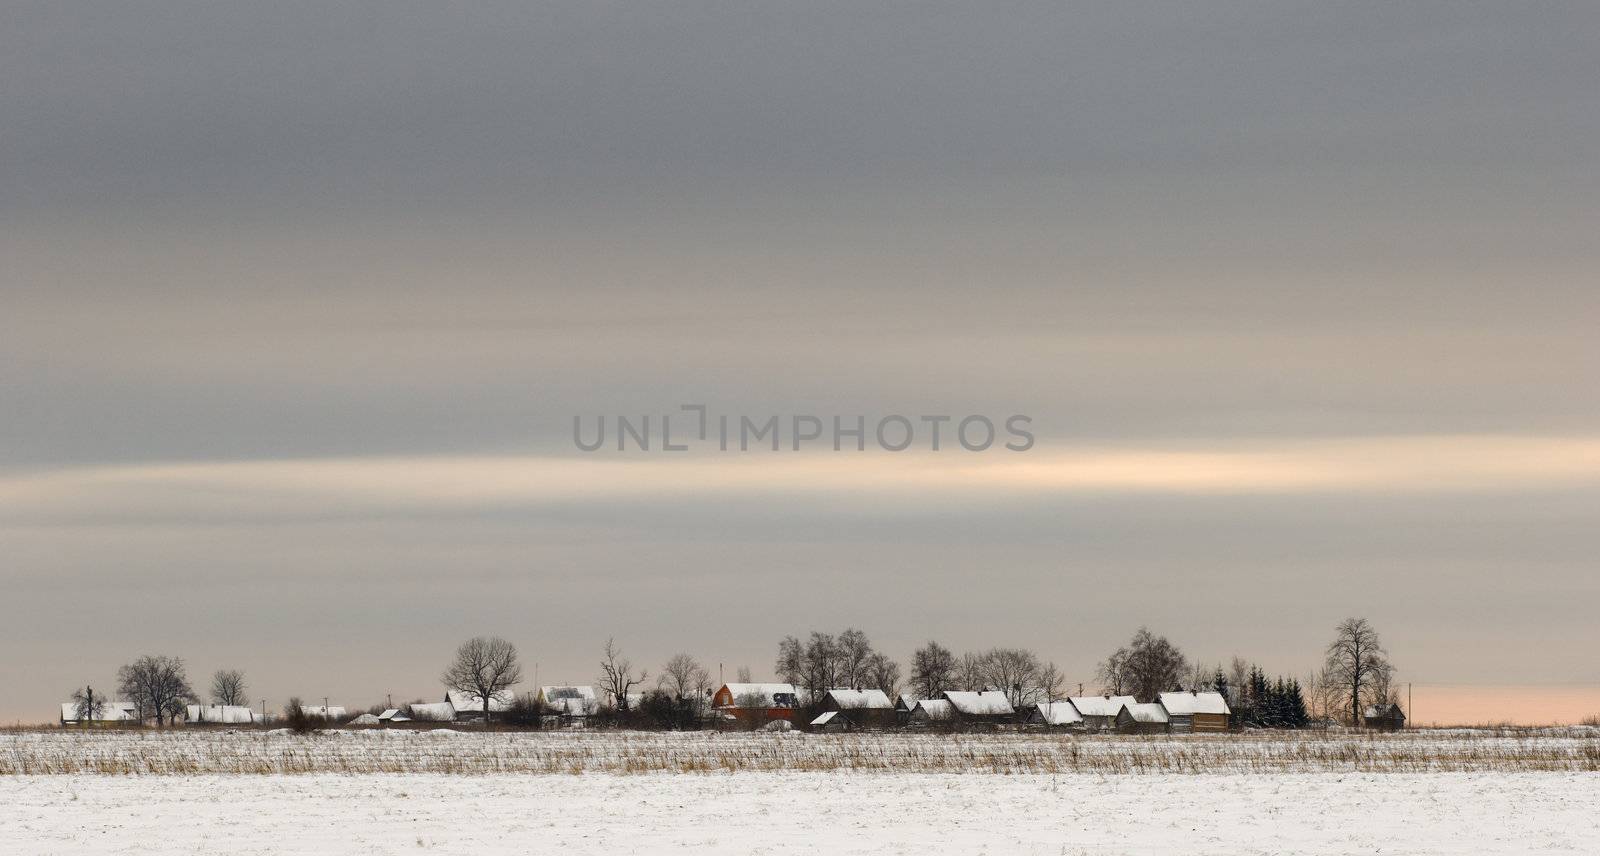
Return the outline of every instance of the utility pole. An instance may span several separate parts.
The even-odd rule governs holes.
[[[1078,682],[1079,697],[1083,697],[1083,682]]]
[[[1415,713],[1412,702],[1412,683],[1408,681],[1408,690],[1407,713],[1408,721],[1415,716]]]
[[[386,708],[393,709],[392,698],[392,693],[388,693],[386,696],[386,702],[387,700]]]

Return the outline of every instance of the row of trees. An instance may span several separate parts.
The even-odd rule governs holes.
[[[1225,695],[1242,723],[1266,727],[1299,727],[1318,717],[1356,721],[1366,705],[1394,702],[1393,671],[1377,633],[1365,619],[1351,618],[1339,624],[1321,670],[1311,674],[1305,687],[1296,677],[1269,679],[1262,669],[1235,656],[1229,669],[1191,662],[1174,643],[1144,627],[1097,666],[1102,692],[1152,701],[1163,691],[1212,688]],[[997,648],[958,655],[934,640],[915,650],[905,679],[898,663],[873,647],[865,632],[851,627],[836,635],[813,630],[804,640],[790,635],[779,642],[775,668],[782,681],[809,691],[814,699],[830,688],[880,689],[892,697],[905,689],[918,698],[933,698],[948,690],[1001,689],[1016,708],[1065,696],[1065,680],[1056,665],[1022,648]],[[615,702],[612,714],[625,720],[639,715],[671,728],[703,717],[712,688],[709,671],[688,653],[674,654],[663,666],[652,690],[636,694],[650,674],[634,666],[612,639],[606,640],[600,664],[599,689]],[[495,714],[490,700],[504,697],[524,677],[516,646],[501,637],[485,636],[464,641],[440,677],[446,687],[481,702],[486,722]],[[141,719],[154,718],[160,726],[176,721],[196,699],[180,658],[145,655],[119,669],[120,696],[138,707]],[[212,676],[210,698],[214,704],[247,705],[245,676],[238,670],[219,670]],[[88,686],[72,693],[81,721],[101,715],[107,700]],[[511,718],[538,718],[542,713],[524,698]],[[739,669],[739,681],[750,682],[749,668]],[[297,698],[285,709],[300,710]]]
[[[155,718],[159,726],[172,723],[185,714],[185,706],[199,702],[199,697],[191,687],[182,658],[146,654],[118,670],[118,690],[122,699],[135,705],[139,719]],[[214,705],[248,705],[243,671],[224,669],[214,673],[210,690],[210,700]],[[97,693],[90,684],[71,692],[71,702],[79,722],[88,722],[104,716],[109,702],[104,693]]]

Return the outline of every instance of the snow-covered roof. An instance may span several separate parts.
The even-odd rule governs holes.
[[[1012,715],[1015,711],[1004,693],[995,689],[981,692],[965,691],[945,691],[944,696],[960,714],[970,716],[987,716]]]
[[[954,706],[946,699],[925,699],[919,701],[913,706],[912,713],[914,717],[920,712],[921,716],[931,720],[943,720],[950,719],[954,712]]]
[[[1160,704],[1165,707],[1169,714],[1230,714],[1230,709],[1224,697],[1219,692],[1164,692],[1159,695]]]
[[[385,710],[376,717],[381,721],[392,722],[410,721],[411,718],[402,713],[399,709],[391,708]]]
[[[352,719],[347,725],[377,725],[382,722],[377,716],[370,713],[364,713]]]
[[[412,720],[420,721],[441,722],[453,722],[456,717],[456,709],[448,701],[438,703],[415,703],[410,706]]]
[[[782,683],[730,683],[724,685],[724,689],[728,690],[734,707],[782,707],[795,706],[803,703],[801,695],[792,684]],[[760,704],[750,704],[754,700]]]
[[[1048,725],[1069,725],[1082,723],[1083,719],[1079,712],[1070,702],[1064,701],[1038,703],[1033,707],[1039,712],[1044,723]]]
[[[456,690],[448,690],[446,696],[445,702],[451,705],[457,713],[482,713],[484,707],[482,697],[475,693],[464,692]],[[491,713],[502,712],[509,709],[514,699],[513,694],[508,690],[502,690],[490,696],[488,708]]]
[[[301,705],[301,709],[304,714],[308,716],[330,719],[338,719],[346,716],[346,710],[344,706]]]
[[[1392,715],[1394,713],[1401,713],[1399,706],[1395,704],[1385,704],[1368,706],[1364,712],[1364,718],[1378,718]]]
[[[1167,723],[1169,719],[1167,709],[1158,703],[1126,704],[1126,708],[1135,721],[1143,723]]]
[[[909,711],[914,708],[921,699],[909,695],[903,694],[898,697],[895,706],[897,710]]]
[[[105,702],[100,712],[90,721],[109,722],[133,720],[137,715],[137,706],[134,702],[112,701]],[[61,720],[71,722],[79,721],[77,703],[73,702],[61,703]]]
[[[838,715],[838,711],[829,711],[821,714],[811,721],[809,725],[816,726],[823,726],[834,720]]]
[[[1122,707],[1137,703],[1133,696],[1094,696],[1072,697],[1068,701],[1084,716],[1115,716]]]
[[[258,716],[250,707],[237,705],[186,705],[186,720],[191,723],[247,724],[255,722]]]
[[[894,705],[882,690],[874,689],[865,690],[847,689],[831,689],[824,694],[824,699],[831,698],[842,709],[892,709]]]

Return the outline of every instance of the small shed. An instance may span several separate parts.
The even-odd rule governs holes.
[[[1363,716],[1363,723],[1366,728],[1385,731],[1396,731],[1405,728],[1406,716],[1398,704],[1369,705],[1365,710]]]
[[[880,690],[832,689],[823,694],[819,702],[820,709],[826,712],[835,712],[858,728],[888,728],[896,725],[896,711],[887,694]]]
[[[1167,733],[1169,729],[1169,718],[1165,708],[1160,703],[1137,703],[1123,706],[1116,719],[1116,731],[1127,734],[1160,734]]]
[[[1045,702],[1032,705],[1028,712],[1028,724],[1048,727],[1052,729],[1067,730],[1082,730],[1084,726],[1084,718],[1070,702],[1064,701]]]
[[[808,724],[812,730],[826,732],[851,731],[856,729],[856,724],[842,712],[830,710],[820,714]]]
[[[378,719],[380,723],[386,725],[394,723],[401,723],[411,721],[411,717],[404,714],[400,709],[391,708],[385,710],[378,715]]]
[[[1231,711],[1224,697],[1218,692],[1190,692],[1165,692],[1160,694],[1159,702],[1166,709],[1172,733],[1223,732],[1229,729]]]

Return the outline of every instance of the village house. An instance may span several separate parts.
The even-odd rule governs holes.
[[[261,720],[261,715],[248,707],[236,705],[187,705],[185,719],[188,724],[251,724]]]
[[[897,721],[895,708],[886,694],[881,690],[832,689],[823,694],[818,706],[822,711],[838,713],[840,718],[847,719],[854,728],[892,728]]]
[[[134,702],[114,701],[107,701],[96,714],[86,719],[80,718],[78,705],[74,702],[61,703],[60,724],[63,726],[77,726],[81,725],[100,726],[119,724],[135,724],[138,720],[137,706]]]
[[[1068,701],[1079,713],[1083,719],[1085,729],[1089,731],[1105,731],[1115,729],[1118,715],[1125,706],[1137,703],[1135,697],[1124,695],[1120,696],[1104,695],[1096,696],[1070,697]]]
[[[1136,703],[1123,705],[1116,719],[1116,729],[1119,733],[1130,734],[1158,734],[1167,733],[1169,729],[1169,718],[1165,708],[1159,703]]]
[[[908,718],[908,725],[913,728],[941,728],[955,725],[954,709],[950,701],[942,699],[926,699],[915,701]]]
[[[1029,708],[1027,724],[1065,730],[1082,730],[1085,726],[1084,719],[1077,709],[1068,701],[1036,703]]]
[[[831,710],[822,713],[809,722],[809,727],[814,731],[827,732],[853,731],[858,729],[855,723],[841,712],[836,710]]]
[[[1164,692],[1159,695],[1159,702],[1168,714],[1170,728],[1173,733],[1224,732],[1229,729],[1231,712],[1225,698],[1218,692],[1189,692]]]
[[[1369,705],[1365,710],[1363,716],[1363,723],[1366,728],[1384,731],[1396,731],[1405,728],[1406,716],[1398,704]]]
[[[411,718],[397,708],[389,708],[380,713],[377,718],[380,724],[387,725],[397,723],[411,722]]]
[[[712,705],[720,721],[727,724],[736,724],[748,727],[760,727],[771,721],[780,720],[794,722],[797,710],[803,706],[802,695],[791,683],[729,683],[722,686],[713,694]]]
[[[342,706],[318,705],[301,705],[301,712],[308,717],[332,721],[340,721],[346,718],[347,714],[346,708]]]
[[[586,725],[589,717],[598,713],[600,709],[598,695],[592,685],[568,685],[564,686],[546,686],[539,688],[538,701],[545,711],[547,717],[553,717],[557,724],[567,727],[582,727]]]
[[[443,723],[454,722],[456,718],[456,708],[448,701],[435,703],[414,703],[408,706],[411,720],[419,722],[432,722]]]
[[[453,720],[458,721],[469,721],[484,719],[484,699],[477,694],[453,690],[446,692],[444,703],[449,704],[453,711]],[[514,700],[513,694],[508,690],[503,690],[488,697],[488,711],[491,717],[495,714],[502,713],[510,709]]]
[[[946,691],[943,696],[952,706],[955,719],[964,728],[995,727],[1016,722],[1016,712],[1003,692],[999,690],[980,691]]]

